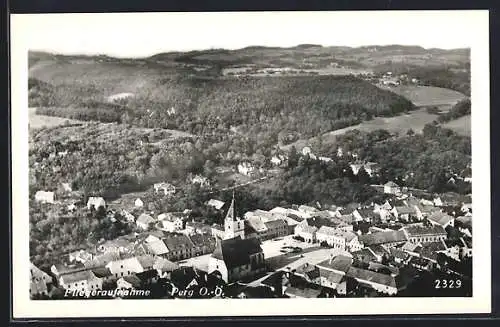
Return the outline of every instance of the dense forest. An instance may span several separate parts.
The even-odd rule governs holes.
[[[437,119],[439,123],[443,123],[471,114],[471,103],[470,99],[466,99],[459,102],[452,107],[449,112],[441,114],[439,116]]]
[[[350,76],[288,76],[282,77],[238,78],[204,78],[196,77],[164,78],[134,96],[119,103],[106,103],[99,84],[91,82],[87,84],[65,84],[49,87],[47,84],[30,78],[30,105],[37,106],[45,104],[36,110],[40,114],[83,120],[94,120],[106,122],[121,122],[143,127],[178,129],[199,135],[212,134],[215,130],[227,131],[232,126],[237,126],[240,133],[262,139],[270,139],[276,143],[279,131],[283,133],[294,133],[301,137],[308,137],[362,122],[376,116],[391,116],[414,109],[411,102],[389,91],[379,89],[369,83]],[[173,107],[176,113],[169,111]]]
[[[381,183],[390,180],[394,180],[399,184],[426,190],[437,193],[452,191],[464,194],[471,193],[471,184],[466,182],[448,183],[449,178],[455,175],[470,178],[471,144],[470,137],[460,136],[448,129],[443,128],[434,123],[425,125],[422,134],[415,134],[410,129],[406,135],[396,137],[384,130],[380,130],[369,133],[353,130],[337,138],[337,147],[341,147],[346,151],[352,151],[359,154],[359,159],[378,163],[380,167]],[[336,148],[326,146],[321,150],[331,155],[336,154]]]

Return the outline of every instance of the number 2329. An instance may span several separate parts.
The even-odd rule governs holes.
[[[441,279],[437,279],[434,281],[434,285],[435,289],[444,289],[461,288],[462,286],[462,281],[458,279],[459,280],[455,280],[449,279],[451,280]]]

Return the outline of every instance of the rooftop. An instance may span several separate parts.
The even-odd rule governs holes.
[[[328,259],[321,262],[317,264],[318,268],[323,269],[341,271],[346,272],[352,264],[352,258],[347,256],[339,255],[332,259]]]

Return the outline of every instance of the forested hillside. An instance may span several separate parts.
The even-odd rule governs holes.
[[[196,134],[208,134],[218,129],[223,131],[232,126],[238,127],[241,134],[257,135],[263,131],[276,142],[278,131],[295,134],[299,137],[306,137],[352,125],[376,116],[390,116],[414,109],[411,102],[389,91],[379,89],[369,83],[350,76],[293,76],[233,78],[222,77],[176,76],[150,71],[151,75],[137,67],[138,73],[127,77],[124,72],[114,75],[113,70],[106,74],[89,70],[67,71],[75,82],[70,82],[67,76],[60,77],[53,72],[46,81],[30,78],[30,105],[39,107],[37,113],[75,119],[130,123],[137,126],[179,129]],[[110,104],[107,97],[118,92],[131,92],[133,96]]]

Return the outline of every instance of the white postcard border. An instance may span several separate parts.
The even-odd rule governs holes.
[[[469,26],[475,37],[470,39],[471,55],[472,132],[473,204],[474,219],[473,238],[473,297],[467,298],[364,298],[328,299],[260,299],[230,300],[223,299],[201,300],[123,300],[118,302],[109,300],[70,300],[34,301],[29,299],[29,276],[28,169],[27,53],[29,48],[30,30],[37,27],[30,24],[30,15],[11,15],[11,71],[12,191],[12,246],[13,318],[107,317],[134,317],[204,316],[333,315],[400,314],[487,313],[491,311],[490,173],[489,112],[489,29],[488,10],[475,11],[448,11],[438,13],[444,15],[456,15],[456,19]],[[134,14],[134,23],[147,22],[147,14]],[[372,14],[396,15],[415,14],[406,12],[372,12]],[[357,12],[343,12],[334,14],[351,15],[356,22]],[[313,22],[315,12],[307,13]],[[71,14],[77,19],[83,14]]]

